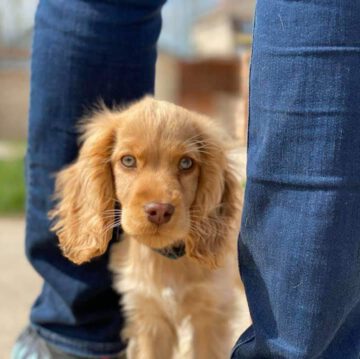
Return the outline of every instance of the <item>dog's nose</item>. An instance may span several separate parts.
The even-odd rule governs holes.
[[[150,222],[160,225],[168,222],[173,214],[175,210],[174,206],[168,203],[162,203],[153,202],[149,203],[144,206],[144,210],[148,217],[147,217]]]

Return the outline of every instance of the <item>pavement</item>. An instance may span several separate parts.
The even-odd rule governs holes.
[[[24,252],[24,218],[19,217],[13,218],[0,218],[0,317],[2,322],[1,326],[0,345],[0,358],[5,359],[10,358],[11,349],[15,339],[28,322],[29,310],[40,289],[41,283],[40,278],[32,268],[27,261]]]

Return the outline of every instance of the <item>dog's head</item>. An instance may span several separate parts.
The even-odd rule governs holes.
[[[116,201],[120,203],[120,223],[125,233],[151,248],[162,248],[170,246],[180,240],[185,241],[186,255],[210,267],[218,266],[228,243],[228,232],[234,223],[238,203],[237,182],[233,174],[226,154],[222,132],[211,120],[168,103],[146,98],[122,111],[101,110],[88,119],[83,127],[83,144],[77,161],[57,174],[56,187],[57,204],[50,216],[56,220],[53,229],[58,235],[63,253],[75,263],[81,263],[104,253],[111,238],[113,226],[120,224],[114,222]]]

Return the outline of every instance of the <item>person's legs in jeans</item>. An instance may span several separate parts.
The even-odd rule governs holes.
[[[277,1],[258,0],[256,13],[250,87],[250,112],[247,184],[241,234],[239,242],[239,260],[254,325],[239,339],[231,358],[290,358],[358,359],[360,354],[360,40],[359,1],[318,0],[300,1],[281,0]]]
[[[75,158],[78,151],[76,124],[78,119],[101,98],[107,105],[127,103],[153,92],[156,55],[156,43],[161,27],[160,9],[163,0],[123,1],[112,0],[96,1],[74,0],[41,0],[36,17],[32,59],[30,118],[27,157],[27,186],[28,192],[27,207],[26,252],[32,265],[44,279],[43,288],[31,311],[31,324],[44,339],[68,352],[86,356],[118,353],[124,346],[120,339],[120,332],[123,321],[119,308],[119,299],[111,287],[111,279],[107,269],[108,254],[84,266],[76,266],[63,257],[58,247],[56,238],[49,230],[48,212],[51,208],[55,173]]]

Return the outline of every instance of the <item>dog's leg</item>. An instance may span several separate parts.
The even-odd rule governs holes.
[[[131,311],[127,311],[128,317],[127,327],[125,333],[129,340],[129,345],[127,355],[129,359],[171,359],[175,348],[177,344],[177,335],[175,326],[170,320],[157,301],[150,298],[141,297],[137,296],[136,301],[133,296],[131,299]]]
[[[222,299],[215,296],[210,289],[200,286],[191,289],[187,295],[183,304],[185,312],[190,315],[193,328],[193,359],[226,359],[230,357],[232,334],[230,321],[232,313],[232,306],[231,301],[225,304]]]
[[[230,329],[229,318],[221,314],[211,313],[205,310],[202,314],[198,312],[199,315],[194,316],[192,322],[194,331],[193,344],[193,359],[227,359],[230,355],[231,345],[230,338],[232,338],[232,334]]]

